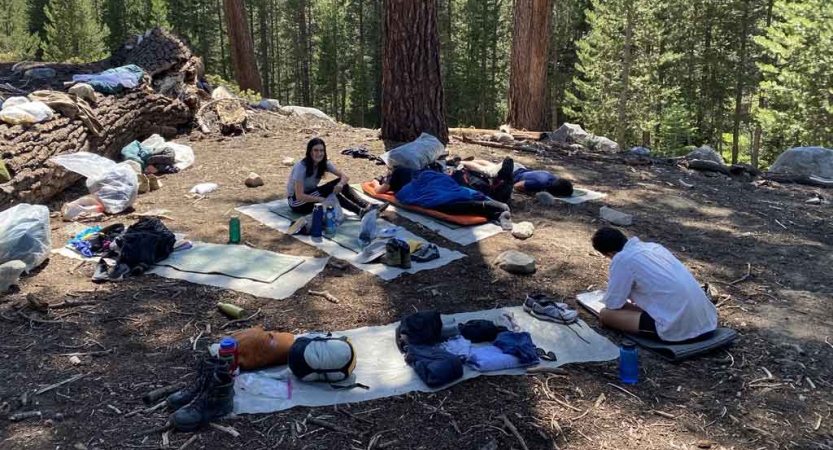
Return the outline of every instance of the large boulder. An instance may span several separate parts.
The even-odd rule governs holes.
[[[685,158],[691,160],[697,159],[701,160],[712,161],[721,164],[726,164],[722,156],[714,150],[711,146],[704,145],[687,154]]]
[[[833,179],[833,150],[820,147],[798,147],[787,150],[778,157],[770,169],[771,172],[787,173],[806,176],[814,176],[829,179]]]
[[[562,143],[569,144],[577,143],[583,145],[592,135],[584,130],[580,125],[568,123],[564,123],[554,132],[550,132],[546,133],[546,138],[549,140]]]
[[[593,139],[591,139],[591,145],[595,146],[594,150],[606,153],[617,153],[621,150],[618,144],[612,140],[606,137],[601,136],[597,136]]]
[[[504,252],[497,257],[494,264],[507,272],[515,274],[533,274],[536,270],[535,259],[530,255],[514,250],[510,250]]]

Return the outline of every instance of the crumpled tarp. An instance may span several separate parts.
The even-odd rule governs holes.
[[[72,81],[77,82],[83,82],[89,84],[96,91],[103,94],[116,94],[126,89],[132,89],[138,87],[141,83],[144,73],[142,69],[132,64],[111,69],[95,74],[85,74],[73,75]]]

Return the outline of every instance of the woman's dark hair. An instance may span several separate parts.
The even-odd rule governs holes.
[[[322,178],[326,172],[328,163],[326,151],[326,144],[323,139],[317,137],[310,140],[307,145],[305,156],[303,160],[305,167],[306,177],[310,177],[315,173],[316,178]],[[312,158],[312,149],[319,144],[324,147],[324,157],[317,167],[316,166]]]
[[[559,179],[546,188],[547,192],[554,196],[559,197],[568,197],[572,196],[573,192],[573,184],[568,180],[563,179]]]
[[[627,242],[627,237],[618,229],[610,227],[604,227],[597,230],[597,231],[592,238],[592,242],[594,249],[603,254],[607,254],[619,252],[623,249]]]

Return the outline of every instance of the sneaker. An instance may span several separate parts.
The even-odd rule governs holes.
[[[499,217],[499,221],[501,228],[505,231],[512,231],[513,225],[511,217],[511,213],[508,211],[504,211]]]
[[[109,271],[108,276],[109,280],[114,281],[123,279],[129,275],[131,271],[130,267],[126,264],[122,263],[117,264]]]
[[[548,300],[545,294],[539,294],[537,295],[528,295],[525,300],[523,306],[524,311],[536,318],[557,323],[566,324],[570,324],[576,322],[578,315],[576,311],[572,309],[565,303],[559,303]]]
[[[95,283],[101,283],[107,281],[110,279],[108,274],[109,268],[105,260],[102,257],[98,262],[94,273],[91,280]]]
[[[300,217],[292,223],[287,232],[290,235],[295,235],[299,233],[306,225],[307,221],[306,217]]]

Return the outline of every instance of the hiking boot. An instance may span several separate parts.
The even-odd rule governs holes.
[[[109,280],[109,273],[108,275],[109,267],[103,257],[98,262],[94,273],[91,280],[95,283],[101,283]]]
[[[138,180],[138,194],[142,194],[146,193],[150,191],[149,179],[146,175],[142,174],[137,174]]]
[[[177,410],[187,405],[197,397],[204,388],[206,381],[212,376],[214,372],[224,370],[227,374],[229,371],[228,362],[222,360],[218,358],[210,358],[200,361],[195,378],[189,386],[168,396],[166,402],[168,407],[173,410]]]
[[[501,228],[505,231],[512,231],[513,227],[513,223],[512,221],[511,214],[509,211],[505,211],[499,215],[499,221]]]
[[[570,324],[576,322],[578,315],[576,311],[572,309],[565,303],[559,303],[548,300],[545,294],[528,295],[525,300],[523,306],[524,311],[536,318],[557,323],[566,324]]]
[[[410,247],[411,246],[407,245],[400,248],[400,266],[404,269],[411,269],[411,256]]]
[[[149,191],[153,192],[161,188],[162,186],[161,182],[155,175],[151,174],[152,175],[147,175],[149,187]]]
[[[224,367],[217,367],[212,371],[208,373],[203,389],[192,402],[175,412],[172,416],[173,425],[178,431],[193,431],[207,424],[213,420],[230,414],[233,409],[234,387],[234,378],[229,374],[228,365]]]
[[[402,254],[401,250],[399,246],[395,241],[395,239],[391,239],[386,245],[386,252],[383,258],[383,263],[389,266],[398,267],[402,264]]]
[[[300,233],[307,225],[307,221],[306,217],[300,217],[291,224],[287,231],[288,235],[295,235]]]

